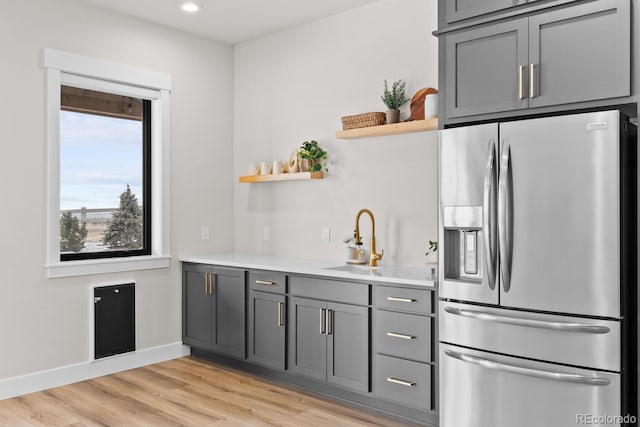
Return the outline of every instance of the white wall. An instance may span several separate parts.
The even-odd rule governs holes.
[[[384,0],[374,4],[238,45],[234,46],[234,168],[236,176],[245,174],[249,163],[265,160],[286,160],[292,150],[308,139],[316,139],[330,154],[329,172],[324,180],[254,184],[235,184],[235,249],[240,252],[337,259],[342,255],[342,238],[353,233],[356,212],[361,208],[370,208],[376,216],[377,247],[386,249],[383,263],[424,266],[426,242],[437,237],[437,148],[435,133],[423,133],[357,140],[336,140],[335,131],[341,128],[340,116],[384,110],[380,97],[384,80],[406,79],[409,97],[422,87],[437,87],[437,39],[430,34],[437,26],[436,2],[420,0]],[[331,227],[332,243],[322,244],[321,232],[324,225]],[[366,235],[370,235],[370,221],[364,216],[360,224]],[[271,241],[264,241],[262,235],[265,224],[271,228]],[[402,119],[407,117],[408,103],[404,109]]]
[[[12,377],[87,361],[89,356],[89,284],[132,278],[137,281],[137,341],[139,350],[181,341],[181,293],[178,255],[233,250],[233,172],[231,164],[232,148],[232,47],[98,9],[70,0],[0,0],[0,50],[3,59],[0,69],[3,99],[0,103],[0,126],[2,145],[0,157],[0,308],[0,379]],[[45,76],[39,60],[45,46],[169,73],[173,76],[171,136],[171,253],[174,257],[171,269],[65,279],[47,280],[45,274],[45,211],[46,205]],[[200,224],[210,224],[212,241],[200,242]]]

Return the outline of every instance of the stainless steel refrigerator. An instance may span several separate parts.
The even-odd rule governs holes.
[[[440,385],[439,415],[441,427],[563,427],[577,425],[634,425],[638,405],[637,314],[637,166],[636,129],[620,111],[606,111],[446,129],[439,133],[439,242],[439,363]]]

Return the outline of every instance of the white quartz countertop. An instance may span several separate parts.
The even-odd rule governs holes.
[[[426,266],[422,267],[387,266],[381,263],[380,267],[372,268],[365,266],[349,266],[339,259],[335,261],[246,254],[233,253],[181,256],[179,261],[251,269],[277,271],[291,273],[315,275],[336,278],[348,279],[431,287],[436,287],[436,278],[432,277]],[[334,270],[337,266],[343,270]]]

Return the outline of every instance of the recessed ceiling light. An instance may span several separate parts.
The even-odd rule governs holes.
[[[183,12],[190,13],[194,13],[198,12],[202,9],[202,5],[192,2],[186,2],[181,4],[181,9]]]

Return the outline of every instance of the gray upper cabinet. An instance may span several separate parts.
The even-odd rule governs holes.
[[[245,317],[245,274],[244,270],[217,268],[213,268],[203,265],[184,264],[183,269],[183,342],[194,347],[244,358],[245,354],[245,332],[246,328]]]
[[[479,115],[547,107],[560,110],[573,103],[619,98],[631,95],[630,78],[630,0],[601,0],[575,5],[485,26],[472,27],[442,34],[442,60],[444,65],[442,80],[445,95],[444,104],[445,120]]]
[[[445,10],[446,22],[450,23],[479,16],[488,13],[494,12],[511,7],[527,3],[527,0],[440,0],[439,7],[444,7]]]
[[[534,16],[529,19],[529,59],[530,73],[529,78],[534,84],[529,90],[529,107],[537,107],[625,96],[630,95],[630,0],[602,0],[582,5]]]
[[[499,24],[444,35],[446,56],[445,61],[445,101],[447,117],[456,117],[527,108],[529,103],[519,91],[520,85],[524,83],[524,76],[519,73],[519,64],[526,64],[528,59],[527,50],[527,39],[528,23],[526,18]]]

